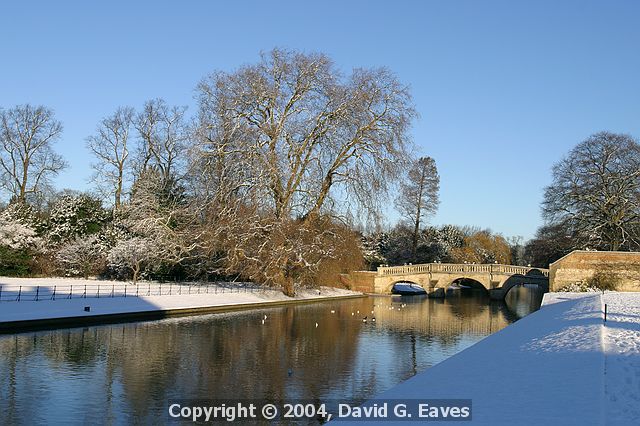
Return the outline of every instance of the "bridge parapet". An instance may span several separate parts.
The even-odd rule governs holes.
[[[378,267],[377,272],[377,276],[383,276],[404,275],[426,273],[483,273],[513,275],[518,274],[525,275],[534,270],[538,271],[547,278],[549,273],[548,269],[537,268],[498,264],[458,264],[436,263],[431,263],[427,264],[421,264],[386,267]]]

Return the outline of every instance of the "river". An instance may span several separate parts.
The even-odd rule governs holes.
[[[508,294],[506,303],[492,301],[474,291],[453,294],[444,299],[430,299],[419,296],[381,296],[153,321],[55,330],[0,336],[0,424],[159,424],[167,422],[167,402],[173,399],[207,399],[252,398],[362,401],[387,389],[445,359],[539,308],[542,295],[530,289],[515,288]]]

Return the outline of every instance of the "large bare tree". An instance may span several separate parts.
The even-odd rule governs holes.
[[[95,171],[94,180],[103,194],[113,197],[115,209],[119,209],[121,205],[126,183],[131,179],[127,174],[131,168],[130,159],[130,136],[134,118],[134,109],[127,107],[121,107],[112,115],[101,120],[94,135],[87,137],[87,146],[97,159],[92,165]]]
[[[333,200],[338,199],[369,208],[383,195],[389,181],[396,179],[407,156],[408,130],[415,113],[408,90],[386,69],[356,69],[346,79],[337,71],[329,58],[321,54],[305,54],[277,49],[262,55],[260,63],[243,67],[232,73],[215,73],[203,80],[197,88],[201,116],[216,117],[217,133],[228,138],[225,144],[242,153],[241,163],[236,166],[251,171],[253,190],[264,192],[276,217],[281,218],[293,216],[307,218],[318,215]]]
[[[415,260],[417,252],[418,240],[421,226],[429,215],[436,213],[439,202],[439,177],[435,161],[430,157],[421,157],[413,162],[410,166],[407,172],[406,179],[400,183],[400,190],[396,200],[396,207],[404,217],[410,221],[413,226],[412,247],[412,254]]]
[[[399,83],[388,69],[357,69],[344,77],[324,54],[307,54],[276,49],[263,55],[257,64],[245,66],[231,73],[217,72],[202,80],[198,87],[200,145],[192,162],[192,176],[204,173],[212,179],[201,179],[200,191],[219,201],[212,210],[217,214],[226,210],[229,214],[217,221],[221,236],[232,243],[225,248],[231,269],[242,270],[247,264],[258,265],[265,281],[282,284],[288,294],[294,281],[300,282],[304,271],[313,270],[321,259],[333,256],[328,244],[341,244],[324,216],[345,218],[350,208],[371,214],[385,197],[389,184],[397,180],[409,157],[409,126],[416,115],[408,88]]]
[[[564,158],[553,166],[553,183],[546,188],[543,205],[543,213],[548,225],[562,225],[575,242],[574,248],[591,248],[607,250],[635,250],[640,248],[640,144],[629,135],[601,132],[591,136],[577,146]]]
[[[44,189],[48,188],[51,179],[67,166],[62,157],[53,150],[53,145],[59,138],[62,132],[62,124],[55,119],[53,111],[43,106],[32,106],[27,104],[17,106],[8,110],[0,110],[0,183],[3,189],[16,199],[23,202],[30,196],[39,196]]]

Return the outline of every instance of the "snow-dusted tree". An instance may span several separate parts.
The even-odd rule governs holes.
[[[36,230],[21,222],[15,219],[5,210],[0,215],[0,246],[4,246],[15,250],[32,249],[40,248],[42,245],[42,240],[37,234]]]
[[[80,275],[86,279],[91,274],[98,273],[103,270],[106,258],[106,249],[102,240],[96,235],[77,237],[56,250],[55,259],[64,271],[66,275],[75,276]]]
[[[125,239],[141,238],[152,243],[154,253],[153,258],[156,263],[152,269],[156,271],[161,267],[165,270],[173,268],[185,261],[191,260],[194,255],[193,251],[199,246],[200,242],[199,234],[202,228],[198,220],[199,207],[195,204],[187,202],[183,189],[172,180],[166,182],[161,172],[155,169],[148,169],[141,174],[132,187],[130,202],[123,204],[114,225],[122,230]]]
[[[422,157],[412,162],[409,167],[406,177],[400,184],[399,193],[395,201],[396,207],[403,216],[410,221],[413,227],[411,246],[413,257],[417,256],[418,241],[421,228],[429,215],[434,214],[437,210],[439,199],[439,177],[435,161],[430,157]]]
[[[442,246],[443,250],[449,257],[453,249],[461,247],[464,245],[465,234],[460,227],[453,225],[443,225],[442,227],[438,228],[438,232],[436,234],[437,242]]]
[[[419,233],[417,249],[414,256],[412,248],[412,228],[400,223],[390,231],[379,235],[379,252],[387,259],[387,263],[394,265],[400,265],[408,263],[454,262],[454,254],[465,245],[465,233],[459,227],[452,225],[445,225],[441,227],[427,227]]]
[[[568,230],[575,243],[573,248],[591,248],[607,250],[640,250],[640,144],[629,135],[601,132],[591,136],[577,146],[564,158],[553,166],[553,183],[544,190],[543,214],[548,225],[559,225]]]
[[[134,284],[138,281],[141,273],[145,271],[153,271],[158,265],[158,259],[156,255],[157,248],[154,241],[143,237],[132,237],[118,242],[109,252],[107,256],[108,267],[116,274],[121,277],[131,276]]]
[[[21,276],[30,273],[33,265],[33,255],[41,251],[43,246],[42,240],[38,235],[37,230],[31,224],[36,222],[29,217],[30,207],[23,203],[17,202],[9,205],[0,215],[0,274]]]
[[[383,253],[384,252],[385,242],[387,234],[380,232],[369,235],[363,235],[361,238],[361,250],[365,260],[369,265],[371,267],[376,267],[380,265],[385,264],[388,262]]]
[[[390,231],[386,233],[382,247],[383,255],[387,259],[389,264],[394,265],[399,265],[416,262],[412,254],[412,233],[411,228],[401,223],[396,226]]]
[[[49,189],[50,179],[67,166],[62,157],[53,150],[53,145],[59,138],[62,132],[62,124],[55,119],[53,111],[43,106],[32,106],[27,104],[17,106],[8,110],[0,110],[0,187],[17,200],[23,202],[30,198],[37,198],[41,196],[43,191]]]
[[[108,213],[103,209],[101,201],[87,194],[63,193],[54,200],[49,212],[49,217],[47,229],[47,237],[50,244],[54,246],[74,239],[81,236],[100,232],[108,219]]]
[[[131,148],[130,133],[133,125],[134,115],[134,109],[127,107],[121,107],[112,115],[103,119],[98,126],[95,135],[87,137],[87,146],[96,158],[97,162],[92,164],[95,171],[93,178],[100,192],[106,196],[113,197],[115,210],[119,209],[127,184],[131,179],[128,173],[131,165],[129,155]]]
[[[10,221],[17,222],[25,226],[34,230],[39,235],[43,232],[45,225],[37,210],[30,204],[16,200],[14,200],[7,205],[7,206],[0,214]]]

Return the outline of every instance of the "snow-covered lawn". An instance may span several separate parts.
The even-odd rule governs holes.
[[[603,342],[605,353],[605,387],[607,424],[616,425],[623,425],[640,424],[640,293],[606,293],[603,298],[608,308],[607,322],[604,329]]]
[[[305,289],[299,291],[294,299],[286,296],[280,291],[271,289],[250,289],[227,287],[203,287],[165,283],[154,283],[142,282],[136,285],[119,282],[58,278],[28,278],[24,279],[0,277],[0,285],[3,291],[0,303],[0,322],[90,316],[97,315],[210,307],[287,301],[356,295],[360,293],[335,288]],[[21,286],[23,296],[19,302],[14,300]],[[95,298],[98,283],[101,287],[101,297]],[[35,301],[34,296],[37,286],[39,300]],[[81,297],[87,286],[87,298]],[[56,299],[52,300],[54,288],[56,289]],[[125,286],[127,290],[127,297],[123,297]],[[87,306],[91,307],[88,313],[83,308]],[[110,297],[113,290],[115,297]],[[73,298],[68,298],[70,292]]]
[[[640,293],[611,293],[603,294],[599,293],[552,293],[546,295],[541,309],[477,343],[473,346],[378,396],[364,405],[381,404],[381,400],[472,399],[472,422],[445,422],[445,424],[500,425],[640,425]],[[608,308],[607,323],[603,321],[603,308],[605,302]]]

